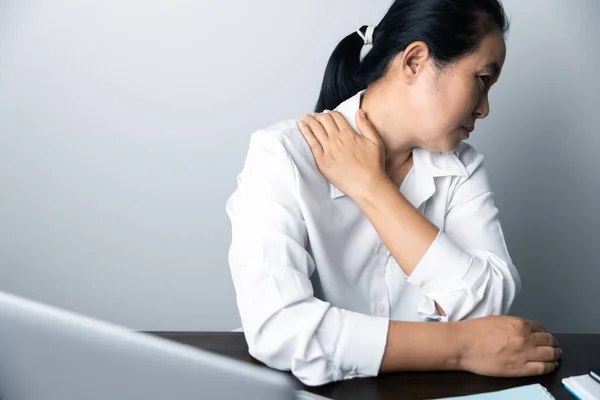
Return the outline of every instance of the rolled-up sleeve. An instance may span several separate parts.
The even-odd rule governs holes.
[[[229,262],[244,332],[251,355],[271,367],[291,372],[306,385],[319,385],[338,380],[378,375],[386,344],[389,320],[344,310],[316,298],[309,278],[316,267],[312,258],[306,249],[308,237],[298,198],[298,170],[279,137],[270,132],[260,131],[252,135],[245,165],[239,176],[237,189],[229,199],[226,208],[232,227],[232,241],[229,253]]]
[[[418,310],[422,316],[443,321],[456,321],[470,318],[506,314],[521,286],[520,277],[509,256],[487,174],[480,159],[474,167],[474,171],[457,185],[450,200],[444,226],[407,281],[420,288],[425,297]],[[441,316],[437,313],[434,301],[445,311],[446,316]]]

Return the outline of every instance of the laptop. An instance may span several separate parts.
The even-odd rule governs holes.
[[[122,400],[142,399],[149,400],[233,399],[238,398],[271,400],[326,399],[307,392],[297,391],[297,383],[289,375],[263,367],[253,365],[147,334],[141,333],[0,291],[0,399],[5,400]]]

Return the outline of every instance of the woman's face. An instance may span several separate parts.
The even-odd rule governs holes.
[[[504,63],[506,52],[504,38],[498,31],[487,35],[482,41],[477,51],[463,58],[446,68],[439,71],[430,60],[417,85],[412,88],[410,95],[415,127],[415,139],[417,146],[431,151],[450,152],[456,149],[461,141],[468,138],[475,127],[476,120],[484,118],[488,115],[490,110],[488,98],[490,87],[497,81]]]

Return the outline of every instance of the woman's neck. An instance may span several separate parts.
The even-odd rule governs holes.
[[[385,164],[386,172],[390,178],[399,173],[402,175],[403,170],[407,173],[410,168],[407,164],[412,165],[412,151],[414,147],[412,139],[406,127],[393,121],[404,121],[408,119],[402,118],[404,111],[401,106],[395,106],[391,99],[382,91],[381,86],[376,85],[366,90],[361,99],[360,108],[366,113],[367,117],[374,127],[384,143],[386,151],[385,158]]]

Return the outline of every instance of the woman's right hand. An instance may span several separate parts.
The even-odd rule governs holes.
[[[494,316],[456,322],[463,345],[460,361],[460,369],[481,375],[500,377],[517,377],[547,374],[554,371],[558,366],[558,361],[561,357],[562,353],[555,338],[550,334],[538,323],[515,317],[505,316]]]

